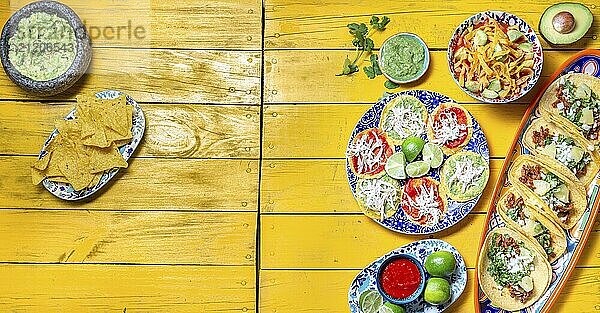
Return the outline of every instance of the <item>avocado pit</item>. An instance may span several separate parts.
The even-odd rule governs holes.
[[[562,34],[567,34],[571,32],[575,27],[575,19],[573,15],[569,12],[563,11],[558,13],[553,17],[552,24],[554,29],[558,32]]]

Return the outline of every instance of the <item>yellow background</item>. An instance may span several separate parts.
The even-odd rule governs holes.
[[[473,312],[473,272],[480,233],[494,182],[525,108],[539,87],[515,104],[484,105],[466,96],[453,82],[446,66],[446,45],[455,27],[471,14],[488,9],[505,10],[520,16],[537,30],[539,16],[554,1],[450,1],[394,0],[379,1],[303,0],[178,0],[65,0],[88,25],[102,29],[131,24],[145,28],[144,39],[96,37],[93,41],[93,60],[89,73],[67,93],[47,99],[26,95],[2,74],[0,80],[0,312],[250,312],[281,313],[312,312],[347,312],[347,288],[357,272],[377,257],[401,245],[422,238],[442,238],[459,248],[469,268],[469,283],[464,294],[448,312]],[[481,124],[488,139],[492,156],[490,183],[475,211],[453,228],[433,236],[403,236],[384,229],[361,214],[347,186],[343,156],[350,132],[359,117],[384,91],[382,76],[370,82],[362,72],[349,77],[336,77],[345,56],[353,53],[346,23],[367,22],[372,14],[386,14],[392,21],[385,32],[372,36],[377,46],[394,32],[418,33],[431,48],[431,68],[422,80],[399,89],[418,88],[439,91],[463,103]],[[123,90],[140,102],[148,122],[145,138],[128,169],[122,170],[112,184],[92,201],[73,203],[59,201],[39,186],[31,186],[29,167],[56,121],[72,110],[76,93],[107,89]],[[577,267],[553,310],[557,312],[600,312],[600,231],[597,223]],[[585,0],[596,19],[588,36],[568,49],[550,48],[543,39],[545,64],[540,84],[576,50],[600,47],[600,2]],[[28,1],[0,0],[1,23]]]

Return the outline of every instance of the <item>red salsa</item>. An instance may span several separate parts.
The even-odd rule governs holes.
[[[393,298],[398,299],[404,299],[414,294],[417,290],[421,282],[421,276],[418,267],[409,259],[400,258],[389,263],[384,269],[381,275],[381,286],[384,292]]]
[[[467,125],[467,117],[465,111],[458,107],[447,107],[438,112],[435,118],[436,121],[440,114],[444,112],[451,112],[455,114],[458,124],[463,125]],[[445,143],[444,146],[451,149],[455,148],[461,145],[465,140],[468,134],[468,130],[460,130],[460,135],[458,139],[450,141]]]

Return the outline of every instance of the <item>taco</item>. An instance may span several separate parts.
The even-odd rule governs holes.
[[[553,163],[553,168],[560,169],[565,169],[564,173],[574,180],[578,180],[584,185],[588,185],[594,178],[598,171],[599,159],[588,150],[584,138],[577,134],[568,132],[562,127],[555,123],[547,121],[542,118],[538,118],[526,129],[523,139],[523,143],[528,150],[533,154],[541,158],[548,158],[548,162]]]
[[[552,83],[541,98],[539,106],[543,115],[547,115],[550,119],[563,126],[571,132],[581,135],[586,141],[586,145],[596,148],[600,146],[599,134],[600,130],[600,79],[586,74],[579,73],[565,74]]]
[[[425,133],[428,114],[427,109],[423,103],[414,96],[404,95],[400,95],[389,102],[382,111],[379,127],[388,135],[390,142],[396,145],[401,145],[406,138],[410,136],[415,136],[419,137]]]
[[[552,165],[541,159],[527,155],[520,155],[513,163],[509,171],[509,178],[511,182],[525,197],[533,199],[532,204],[543,210],[557,222],[563,229],[571,229],[579,220],[583,214],[587,204],[586,194],[583,185],[578,181],[571,180],[559,169],[552,168]]]
[[[440,104],[431,114],[428,120],[427,134],[430,141],[441,146],[443,152],[447,155],[453,154],[463,149],[471,139],[473,130],[473,125],[471,117],[468,111],[461,106],[455,103],[448,102]]]
[[[492,230],[487,235],[480,253],[478,261],[478,277],[481,288],[490,300],[492,305],[507,311],[516,311],[530,306],[540,298],[550,284],[552,269],[550,264],[544,255],[535,247],[534,243],[518,232],[505,227]]]
[[[545,254],[551,263],[562,255],[566,249],[566,236],[563,229],[533,206],[528,205],[517,188],[511,187],[502,197],[499,201],[496,207],[498,213],[510,228],[517,230],[537,245],[538,249]]]
[[[436,224],[443,218],[446,213],[448,208],[446,196],[443,189],[439,187],[439,182],[429,177],[409,179],[405,185],[401,197],[400,206],[410,221],[416,224],[424,226],[432,226]]]
[[[398,201],[400,197],[400,185],[398,181],[385,174],[383,177],[379,178],[363,179],[359,179],[356,186],[355,195],[359,206],[365,215],[373,219],[377,219],[382,221],[394,215],[398,210]]]
[[[489,167],[487,162],[481,155],[471,152],[459,152],[449,157],[445,162],[440,173],[442,190],[452,199],[456,201],[463,202],[468,201],[477,197],[483,192],[489,178]]]
[[[390,145],[386,135],[380,130],[375,128],[371,128],[362,131],[356,135],[351,143],[349,143],[346,155],[348,164],[354,174],[361,178],[374,178],[383,176],[385,173],[385,164],[387,160],[394,152],[394,146]]]

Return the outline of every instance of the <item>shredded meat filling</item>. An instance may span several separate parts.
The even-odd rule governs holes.
[[[550,136],[549,128],[545,128],[541,126],[539,131],[535,130],[534,129],[532,139],[535,145],[539,147],[544,147],[546,139]]]
[[[535,180],[541,180],[541,166],[536,164],[537,165],[530,165],[524,164],[521,170],[521,175],[518,180],[533,190],[535,189],[533,182]]]

